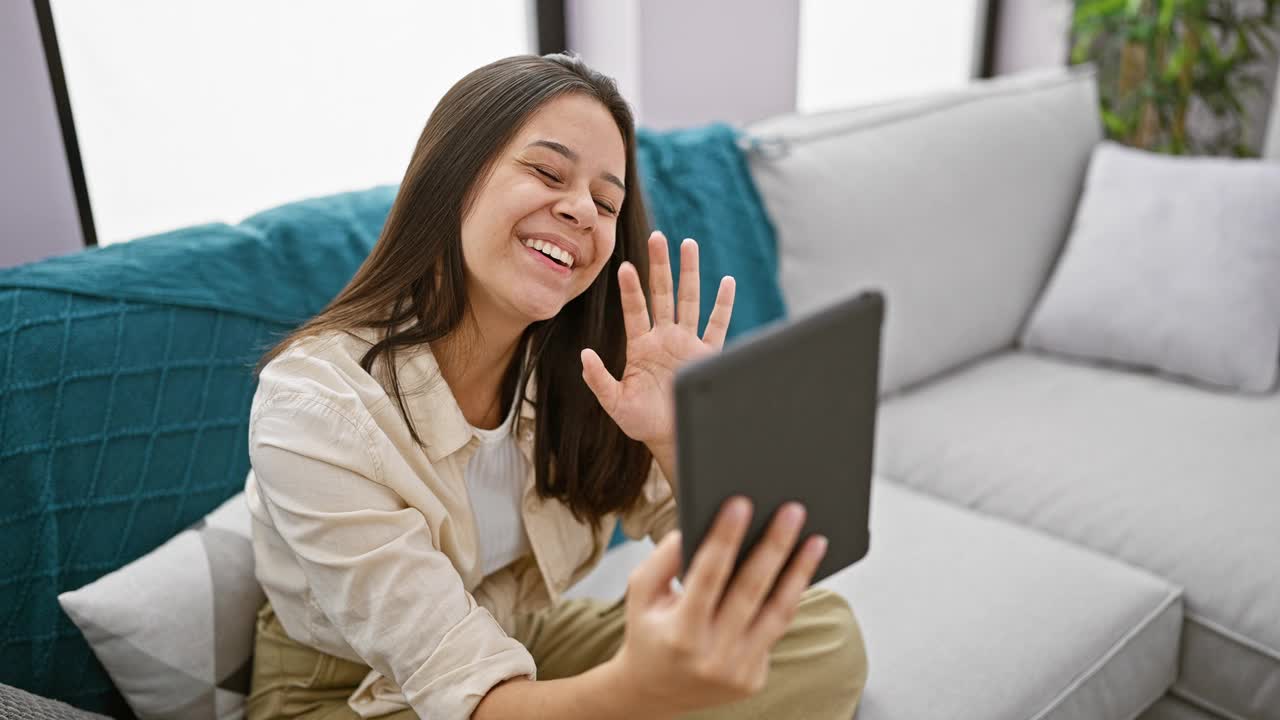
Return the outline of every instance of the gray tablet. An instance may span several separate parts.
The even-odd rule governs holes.
[[[864,293],[804,317],[768,328],[678,372],[675,383],[677,438],[678,505],[685,569],[708,532],[724,500],[739,494],[751,498],[755,510],[738,561],[740,566],[781,505],[795,499],[806,506],[808,514],[801,538],[820,533],[829,539],[828,550],[815,575],[815,582],[863,558],[869,549],[869,504],[878,393],[879,345],[885,303],[879,293]]]

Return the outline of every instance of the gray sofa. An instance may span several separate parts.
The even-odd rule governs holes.
[[[1205,389],[1149,373],[1075,362],[1022,350],[1016,340],[1066,240],[1091,151],[1101,139],[1094,74],[1079,68],[1004,79],[933,97],[841,112],[774,118],[747,128],[752,173],[779,235],[782,288],[791,312],[800,313],[863,287],[878,287],[888,296],[870,556],[822,583],[847,595],[865,630],[871,663],[861,720],[1133,720],[1212,718],[1280,719],[1280,394],[1246,396]],[[614,550],[599,569],[571,592],[578,596],[616,597],[649,546],[636,542]]]

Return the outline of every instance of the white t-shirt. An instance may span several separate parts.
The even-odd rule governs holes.
[[[531,551],[521,512],[523,485],[527,472],[527,462],[516,441],[513,431],[516,404],[513,400],[509,413],[501,425],[493,430],[471,427],[480,444],[468,462],[465,474],[465,482],[472,504],[479,542],[481,572],[486,576],[521,557]]]

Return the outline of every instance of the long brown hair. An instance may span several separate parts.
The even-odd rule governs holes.
[[[625,337],[616,274],[623,261],[633,262],[647,288],[647,238],[649,227],[635,161],[634,117],[613,81],[571,55],[509,57],[472,71],[452,87],[434,109],[421,134],[378,241],[349,284],[326,308],[271,349],[259,362],[258,371],[295,341],[326,332],[376,327],[381,337],[361,358],[361,367],[372,374],[374,362],[385,355],[382,373],[416,443],[423,444],[408,411],[394,360],[398,351],[437,341],[462,328],[468,303],[461,247],[461,224],[480,182],[488,175],[498,156],[534,111],[557,97],[576,92],[599,101],[613,117],[625,144],[625,185],[629,190],[619,211],[614,252],[591,286],[551,319],[530,325],[503,380],[503,397],[512,397],[520,384],[519,402],[532,402],[535,408],[535,476],[538,495],[566,502],[576,518],[598,527],[605,514],[629,509],[638,499],[652,458],[646,446],[627,437],[604,411],[581,377],[580,349],[593,347],[616,378],[625,365]],[[535,373],[534,398],[528,398],[528,379]]]

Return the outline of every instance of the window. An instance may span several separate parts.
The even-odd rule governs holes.
[[[963,86],[979,74],[982,57],[982,29],[985,24],[987,0],[895,0],[891,3],[871,0],[801,0],[797,98],[798,110],[811,112],[885,101]]]
[[[301,198],[399,181],[428,114],[445,91],[465,73],[500,57],[534,51],[532,4],[529,0],[484,0],[462,3],[385,0],[367,3],[348,0],[220,0],[213,2],[53,0],[52,9],[99,242],[105,244],[201,222],[234,221],[268,207]]]

